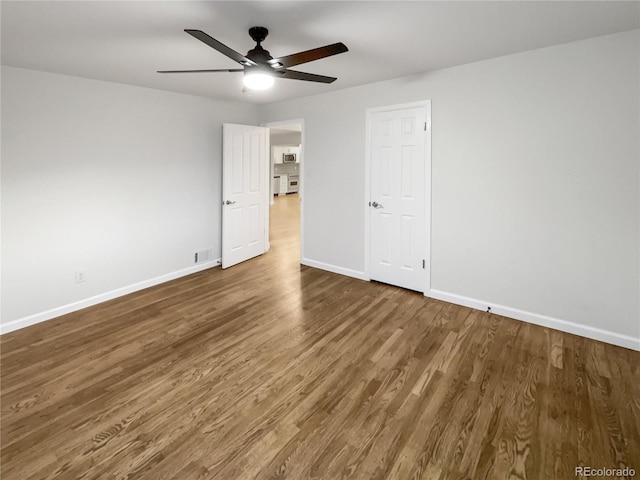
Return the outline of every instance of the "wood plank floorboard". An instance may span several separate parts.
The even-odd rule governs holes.
[[[575,467],[634,468],[640,477],[640,353],[428,298],[416,293],[373,282],[366,282],[299,265],[299,211],[297,194],[277,198],[271,213],[271,251],[227,270],[213,268],[2,336],[0,340],[1,395],[0,470],[2,480],[69,479],[328,479],[469,479],[574,479]]]

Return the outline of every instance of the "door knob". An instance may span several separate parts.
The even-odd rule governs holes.
[[[383,208],[383,205],[378,203],[379,202],[374,201],[372,202],[370,202],[370,206],[371,206],[377,209],[382,208]]]
[[[226,200],[225,203],[227,205],[235,204],[236,202],[237,201],[232,201]]]

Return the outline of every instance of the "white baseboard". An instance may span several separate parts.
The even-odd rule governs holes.
[[[638,351],[640,351],[640,338],[625,335],[597,328],[551,317],[485,301],[471,298],[434,289],[430,289],[424,296],[471,308],[486,311],[489,306],[492,313],[544,327],[552,328],[563,332],[577,335]],[[303,258],[301,264],[366,281],[371,280],[364,272],[348,269],[325,263]]]
[[[480,300],[470,298],[433,289],[431,289],[425,296],[467,307],[485,311],[490,307],[492,313],[537,325],[555,329],[567,333],[573,334],[592,339],[635,350],[640,352],[640,338],[633,337],[593,327],[517,309]]]
[[[490,307],[492,313],[538,325],[635,350],[640,352],[640,339],[593,327],[542,315],[442,291],[432,289],[425,293],[426,296],[451,303],[485,311]],[[0,335],[33,325],[116,298],[185,276],[221,265],[221,258],[210,262],[204,263],[166,274],[128,286],[120,288],[79,301],[12,321],[0,326]],[[303,257],[300,264],[365,281],[371,280],[363,272],[316,261]]]
[[[325,263],[317,261],[306,258],[302,258],[300,263],[304,265],[342,275],[362,280],[368,281],[370,279],[366,277],[364,272],[354,270]]]
[[[134,284],[100,294],[75,302],[22,318],[0,325],[0,335],[33,325],[110,300],[166,282],[211,268],[221,265],[221,259],[217,259],[209,262],[203,263]]]

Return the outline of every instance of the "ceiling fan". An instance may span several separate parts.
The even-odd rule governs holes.
[[[277,58],[273,58],[268,51],[261,46],[268,34],[268,28],[257,26],[249,29],[249,34],[256,43],[255,47],[243,55],[228,47],[200,30],[184,29],[187,33],[240,64],[244,68],[230,69],[171,70],[158,71],[158,73],[195,73],[218,72],[244,72],[243,84],[250,90],[262,90],[272,86],[275,78],[281,78],[326,83],[333,83],[337,78],[314,74],[288,69],[290,67],[346,52],[348,48],[341,42],[285,56]]]

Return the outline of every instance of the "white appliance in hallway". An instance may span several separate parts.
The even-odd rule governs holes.
[[[298,192],[299,188],[299,175],[295,174],[296,175],[289,175],[288,178],[288,186],[287,193],[293,193]]]
[[[285,174],[281,174],[280,176],[278,194],[281,195],[285,195],[288,191],[288,180],[289,176]]]

